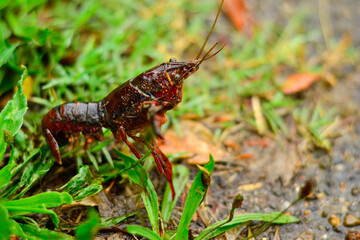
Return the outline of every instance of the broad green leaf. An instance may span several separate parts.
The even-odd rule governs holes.
[[[9,131],[14,135],[16,134],[22,125],[23,121],[23,117],[27,109],[27,102],[26,97],[23,91],[23,81],[27,75],[27,69],[25,68],[21,78],[18,82],[17,87],[18,85],[18,90],[13,97],[13,99],[8,102],[5,107],[0,114],[0,163],[2,160],[7,147],[7,143],[4,140],[3,130],[5,129]]]
[[[100,180],[94,180],[90,185],[83,188],[82,190],[78,191],[74,197],[74,200],[77,201],[84,199],[85,197],[92,196],[100,192],[103,188]]]
[[[82,188],[83,184],[86,183],[89,173],[89,166],[87,165],[83,165],[79,170],[78,174],[71,178],[71,180],[61,187],[58,189],[65,189],[63,190],[69,193],[72,194]]]
[[[162,238],[156,233],[144,227],[140,226],[132,225],[130,225],[126,227],[126,229],[127,231],[132,234],[137,235],[144,237],[148,239],[155,240],[162,240]]]
[[[14,197],[19,198],[25,194],[38,180],[46,174],[53,165],[55,160],[56,159],[52,158],[48,160],[46,157],[46,152],[45,155],[38,155],[38,157],[34,162],[30,161],[26,166],[21,177],[21,181],[20,182],[19,187],[24,187],[22,191]],[[44,154],[44,151],[40,151],[43,152]]]
[[[11,1],[12,0],[3,0],[1,1],[0,2],[0,9],[2,9],[6,7]]]
[[[204,185],[202,175],[207,173],[199,171],[194,180],[189,191],[184,208],[180,221],[176,235],[175,240],[180,240],[188,238],[188,227],[197,209],[205,196],[207,190],[209,186]],[[209,172],[210,176],[214,168],[214,159],[210,154],[210,159],[208,163],[203,167]]]
[[[285,215],[280,212],[274,212],[272,213],[253,213],[243,214],[235,216],[231,222],[226,223],[228,220],[223,220],[209,226],[196,237],[195,240],[203,240],[212,238],[219,235],[228,230],[235,227],[250,221],[257,221],[270,222],[276,224],[283,224],[296,223],[300,221],[299,219],[294,216]],[[282,216],[278,217],[280,213]]]
[[[15,234],[18,236],[25,238],[27,237],[22,230],[19,224],[12,219],[11,220],[8,211],[4,206],[0,204],[0,239],[9,239],[10,234]]]
[[[0,205],[0,223],[1,221],[0,228],[0,239],[9,239],[10,234],[12,233],[10,227],[9,229],[10,222],[8,210],[2,205]]]
[[[58,207],[64,204],[71,204],[72,202],[72,198],[70,194],[66,192],[61,193],[57,192],[44,192],[46,193],[41,193],[33,196],[21,199],[8,201],[1,203],[6,207],[14,207],[18,206],[25,207],[40,207],[44,206],[47,208]]]
[[[13,162],[9,162],[7,165],[0,170],[0,189],[1,189],[9,183],[11,179],[12,173],[11,175],[11,170],[17,165]]]
[[[94,195],[99,192],[103,189],[102,184],[102,180],[98,179],[92,179],[90,175],[89,166],[85,165],[80,168],[80,169],[78,174],[74,176],[71,180],[61,187],[60,188],[69,193],[73,196],[74,201],[78,201],[83,199],[86,197]]]
[[[6,47],[6,46],[0,49],[0,67],[5,64],[6,64],[6,63],[9,58],[13,53],[18,45],[18,43],[16,44],[12,45],[14,46]]]

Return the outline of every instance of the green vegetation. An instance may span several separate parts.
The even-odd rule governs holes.
[[[83,239],[91,239],[100,228],[112,226],[140,213],[104,219],[94,211],[89,211],[88,219],[77,226],[68,226],[62,222],[51,208],[82,200],[103,190],[103,182],[118,181],[117,177],[121,176],[123,182],[136,184],[142,188],[141,198],[152,229],[136,225],[128,225],[127,232],[154,239],[168,238],[187,239],[190,221],[204,198],[208,186],[202,182],[202,174],[209,178],[215,165],[211,156],[207,165],[199,171],[191,186],[177,231],[165,231],[158,221],[166,226],[170,221],[171,214],[189,179],[189,169],[181,165],[174,166],[176,197],[172,201],[169,186],[165,189],[160,207],[157,193],[147,171],[154,165],[148,154],[138,161],[113,148],[111,132],[104,129],[105,141],[92,144],[87,151],[82,151],[83,146],[76,145],[71,151],[62,151],[62,158],[71,157],[79,169],[69,181],[51,191],[40,193],[36,185],[49,171],[55,162],[41,132],[41,119],[51,108],[64,102],[75,101],[99,101],[117,86],[140,73],[173,57],[183,61],[195,58],[209,27],[205,21],[217,8],[217,1],[122,1],[116,0],[100,1],[92,0],[88,1],[5,0],[0,3],[0,94],[3,103],[0,118],[0,222],[4,223],[0,229],[0,239],[6,239],[11,233],[27,239],[73,239],[73,237],[60,231],[61,227],[73,229],[73,236]],[[289,134],[286,118],[295,119],[298,133],[306,139],[309,146],[330,149],[329,128],[334,122],[336,111],[321,111],[322,105],[318,103],[308,110],[296,96],[283,94],[281,80],[288,68],[301,72],[321,73],[328,70],[322,65],[307,65],[304,56],[304,44],[319,37],[317,31],[301,32],[305,16],[295,16],[283,31],[274,26],[267,26],[260,30],[256,30],[251,40],[236,32],[229,34],[229,44],[222,52],[208,62],[184,84],[184,101],[168,115],[170,121],[166,126],[179,124],[178,119],[186,113],[195,113],[199,118],[215,112],[232,114],[234,119],[248,123],[249,127],[263,134],[272,136],[277,133]],[[231,222],[224,220],[207,227],[196,239],[208,239],[218,235],[231,228],[253,220],[281,224],[298,222],[297,218],[285,215],[278,217],[278,213],[236,215]],[[55,228],[49,229],[44,222],[38,222],[32,218],[34,213],[48,215]],[[253,108],[245,101],[256,98],[258,102],[258,111],[261,121],[254,115]],[[222,122],[220,131],[235,125],[235,121]],[[83,165],[84,158],[91,162],[91,166]],[[218,25],[215,30],[225,34],[221,29]]]

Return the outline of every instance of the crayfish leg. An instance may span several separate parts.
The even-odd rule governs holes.
[[[175,191],[174,189],[172,177],[173,177],[172,169],[172,165],[171,163],[165,154],[163,153],[155,142],[154,142],[148,147],[153,151],[151,152],[153,156],[159,172],[165,176],[170,186],[172,196],[173,201],[175,197]]]
[[[164,153],[163,154],[154,140],[151,144],[146,144],[151,151],[151,152],[153,156],[157,167],[160,174],[165,175],[166,178],[170,186],[171,191],[173,200],[175,197],[175,192],[172,179],[173,174],[172,171],[172,164]],[[123,127],[119,127],[114,135],[116,139],[121,140],[123,140],[138,159],[142,159],[142,156],[134,146],[128,141],[127,136],[127,135],[124,128]],[[136,141],[144,143],[143,139],[139,138],[140,137],[133,136],[129,136],[134,139]],[[166,121],[165,115],[164,117],[165,121]]]
[[[126,133],[124,128],[123,127],[119,127],[114,135],[116,139],[124,141],[126,144],[138,159],[141,159],[142,157],[142,156],[136,148],[128,141]]]
[[[57,162],[61,165],[62,164],[61,157],[61,156],[58,143],[54,137],[49,129],[44,129],[45,136],[50,148],[52,154],[55,158]]]

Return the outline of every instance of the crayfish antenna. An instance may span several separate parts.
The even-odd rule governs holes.
[[[202,46],[196,58],[197,59],[199,59],[206,45],[208,40],[211,35],[216,24],[222,7],[224,0],[222,0],[218,9],[218,11],[216,17],[212,26]]]
[[[227,42],[217,51],[213,54],[209,56],[208,56],[213,49],[218,45],[218,42],[214,44],[212,48],[211,46],[211,48],[203,57],[199,62],[197,65],[197,67],[199,67],[201,63],[213,57],[219,53],[227,44]]]

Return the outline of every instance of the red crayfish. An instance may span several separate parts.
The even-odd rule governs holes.
[[[58,143],[64,143],[72,141],[73,137],[77,137],[81,131],[85,138],[85,149],[89,143],[98,140],[102,140],[103,136],[102,128],[109,128],[116,139],[124,141],[139,160],[142,156],[138,150],[129,142],[127,137],[131,138],[135,141],[143,143],[150,149],[159,172],[165,176],[170,185],[173,197],[174,199],[175,193],[172,182],[172,166],[166,155],[160,150],[154,139],[148,140],[145,133],[150,129],[157,137],[162,138],[161,127],[167,120],[164,114],[180,103],[182,99],[182,90],[184,80],[199,69],[200,65],[206,60],[214,56],[224,48],[225,44],[216,52],[208,56],[218,43],[215,44],[204,56],[200,58],[204,48],[214,28],[218,18],[223,1],[222,0],[212,27],[199,52],[195,60],[184,62],[177,62],[175,58],[171,58],[168,62],[163,63],[129,80],[114,90],[107,96],[98,102],[81,103],[83,102],[65,103],[50,110],[42,119],[42,128],[52,154],[60,165],[61,163],[61,157]]]

